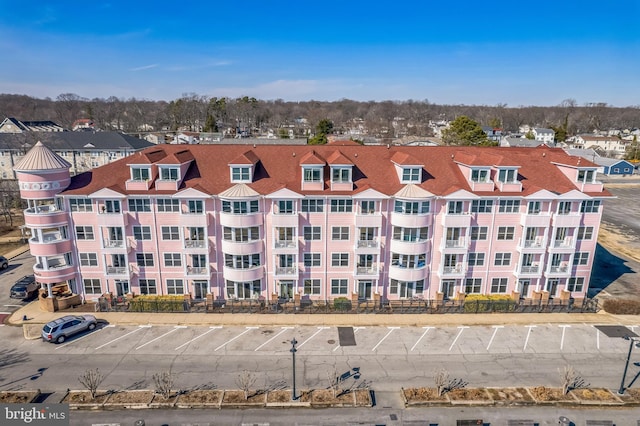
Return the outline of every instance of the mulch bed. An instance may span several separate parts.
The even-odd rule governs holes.
[[[531,404],[535,402],[529,393],[525,388],[487,388],[487,390],[492,399],[498,404],[506,403],[509,404]]]
[[[269,391],[267,394],[267,403],[283,403],[292,401],[292,390],[276,390],[274,391]]]
[[[110,397],[110,393],[103,391],[98,391],[96,395],[95,399],[92,399],[89,391],[70,391],[63,399],[60,403],[79,404],[102,404]]]
[[[140,391],[124,391],[116,392],[112,393],[107,402],[109,404],[121,404],[125,405],[130,404],[147,404],[151,402],[154,397],[154,391],[149,391],[144,390]]]
[[[529,390],[534,399],[539,403],[542,402],[576,402],[576,399],[569,394],[565,395],[560,388],[550,388],[542,386],[531,388]]]
[[[180,395],[178,398],[178,404],[217,404],[221,402],[223,391],[219,390],[193,390]]]
[[[451,401],[492,401],[492,398],[484,388],[463,388],[450,391],[447,394]]]
[[[222,402],[224,404],[231,404],[242,403],[240,404],[252,403],[256,404],[265,402],[265,394],[260,392],[259,394],[254,391],[250,391],[246,400],[242,390],[230,390],[224,392],[224,396]]]
[[[622,401],[615,396],[612,392],[606,389],[599,389],[573,389],[570,393],[582,401],[591,402],[614,403],[618,403]]]
[[[0,394],[0,403],[30,403],[41,394],[39,391],[2,391]]]
[[[436,388],[421,387],[419,388],[411,388],[403,389],[404,396],[408,403],[409,402],[433,401],[436,402],[447,402],[449,401],[446,395],[438,396]]]

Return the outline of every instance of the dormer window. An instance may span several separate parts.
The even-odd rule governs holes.
[[[175,167],[163,167],[161,168],[160,169],[160,179],[162,180],[173,181],[177,181],[179,178],[179,168]]]
[[[516,183],[517,181],[517,176],[518,174],[517,169],[500,169],[498,173],[498,181],[504,183]]]
[[[415,167],[410,168],[403,168],[402,175],[402,183],[406,184],[411,183],[421,183],[421,168]]]
[[[320,182],[321,180],[322,169],[320,168],[304,168],[303,171],[303,178],[305,182]]]
[[[332,167],[332,183],[348,183],[352,182],[351,175],[352,172],[351,167]]]
[[[471,181],[474,182],[489,182],[489,170],[487,169],[472,169],[471,174]]]
[[[140,168],[142,167],[132,167],[131,170],[131,179],[135,181],[146,181],[150,179],[150,169],[146,167]]]
[[[595,183],[596,179],[596,171],[594,170],[579,170],[578,173],[578,179],[577,177],[578,182],[585,183]]]
[[[251,168],[248,166],[238,166],[236,167],[231,167],[231,178],[232,182],[237,183],[247,182],[251,182]]]

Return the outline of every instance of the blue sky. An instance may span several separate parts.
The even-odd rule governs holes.
[[[405,100],[426,100],[440,104],[510,105],[555,105],[570,97],[579,103],[602,102],[617,106],[640,105],[640,0],[584,0],[408,1],[384,2],[352,0],[294,1],[276,0],[151,2],[133,1],[86,2],[59,0],[25,0],[25,4],[0,0],[0,92],[54,98],[62,93],[74,93],[85,98],[106,97],[172,100],[190,92],[211,97],[251,96],[265,100],[283,99],[289,101],[353,99],[358,101]]]

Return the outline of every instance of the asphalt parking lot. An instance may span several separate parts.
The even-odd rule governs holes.
[[[509,354],[550,354],[623,353],[628,345],[624,339],[607,337],[593,325],[584,324],[511,325],[439,327],[344,327],[353,331],[354,341],[342,341],[337,327],[276,327],[164,326],[118,326],[104,325],[96,330],[78,335],[61,344],[46,343],[39,340],[26,341],[21,345],[27,345],[30,353],[49,353],[90,354],[217,355],[258,355],[262,353],[271,355],[288,354],[291,347],[291,340],[296,338],[298,352],[313,355],[349,355],[367,356],[390,355],[422,356],[426,355]],[[640,323],[628,327],[631,331],[640,333]]]

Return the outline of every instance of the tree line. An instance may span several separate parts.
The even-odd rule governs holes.
[[[327,122],[332,124],[331,131],[340,134],[358,127],[366,129],[366,135],[377,138],[396,138],[404,136],[432,136],[430,121],[451,121],[461,116],[466,116],[482,125],[500,128],[514,133],[523,125],[554,128],[560,141],[571,135],[609,129],[631,129],[640,127],[640,106],[616,107],[603,103],[589,103],[580,105],[573,99],[567,99],[555,106],[524,106],[510,107],[505,104],[491,105],[437,105],[426,100],[384,101],[356,101],[345,99],[337,101],[307,101],[261,100],[246,96],[237,98],[211,97],[190,93],[171,101],[154,101],[134,98],[126,99],[114,97],[88,99],[72,93],[65,93],[54,98],[36,98],[25,95],[0,94],[0,115],[26,121],[51,120],[69,129],[76,119],[90,118],[99,130],[115,130],[133,134],[148,131],[174,131],[180,129],[212,132],[234,130],[242,125],[256,135],[271,129],[282,137],[288,136],[288,129],[293,130],[296,137],[314,137],[317,127],[326,128]]]

